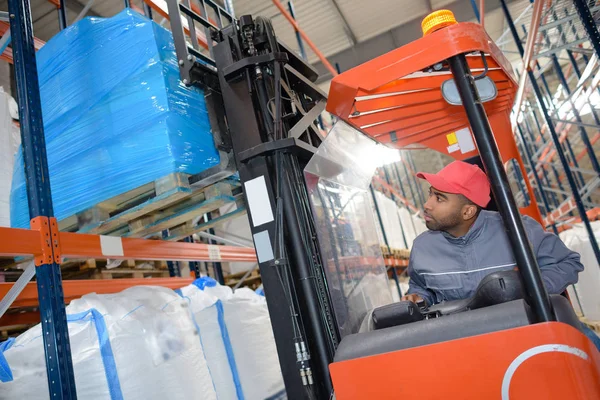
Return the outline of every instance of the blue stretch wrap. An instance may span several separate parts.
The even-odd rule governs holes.
[[[171,32],[127,8],[112,18],[85,18],[57,34],[36,53],[49,172],[55,216],[59,221],[85,210],[99,203],[174,173],[197,174],[219,164],[220,160],[212,135],[203,91],[194,87],[187,87],[181,83]],[[30,227],[22,154],[20,150],[16,157],[11,190],[11,226],[23,228]]]
[[[202,291],[206,287],[214,287],[217,285],[217,281],[210,277],[206,276],[195,279],[192,283],[192,284]]]

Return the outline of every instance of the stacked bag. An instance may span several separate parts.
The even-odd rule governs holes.
[[[90,294],[72,302],[67,308],[68,322],[77,396],[82,399],[139,400],[156,399],[233,399],[258,400],[279,398],[286,396],[265,299],[247,288],[233,291],[209,278],[201,278],[190,285],[176,291],[160,287],[144,286],[134,287],[116,294],[104,295]],[[41,326],[37,325],[15,339],[0,344],[0,399],[49,399]]]

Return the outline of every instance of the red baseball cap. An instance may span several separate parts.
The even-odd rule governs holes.
[[[461,194],[474,203],[482,208],[486,207],[490,200],[490,185],[487,176],[478,166],[461,161],[454,161],[445,167],[436,174],[432,174],[419,172],[416,176],[427,181],[436,189],[443,192],[454,194]]]

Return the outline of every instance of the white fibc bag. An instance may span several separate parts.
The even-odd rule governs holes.
[[[236,368],[234,362],[230,343],[227,334],[227,328],[223,324],[218,308],[219,298],[212,294],[207,293],[204,289],[206,285],[217,286],[216,281],[209,278],[199,278],[191,285],[182,288],[178,291],[183,298],[188,301],[190,312],[205,350],[205,355],[219,400],[239,399],[243,397]]]
[[[246,400],[251,400],[279,398],[285,394],[285,390],[274,338],[265,298],[246,288],[240,288],[227,298],[222,300],[224,321],[227,327],[243,391]]]
[[[190,314],[188,301],[169,289],[159,287],[139,286],[111,295],[90,294],[72,302],[67,308],[69,332],[78,399],[134,400],[141,399],[217,399],[216,395],[198,332]],[[36,326],[20,336],[2,352],[13,381],[0,383],[0,399],[49,399],[40,326]]]
[[[190,299],[190,308],[199,327],[207,358],[218,395],[219,400],[239,399],[250,400],[261,400],[285,397],[285,390],[269,316],[265,298],[246,288],[241,288],[233,292],[229,287],[220,285],[211,278],[200,278],[191,285],[180,290],[183,296]],[[222,360],[226,360],[230,371],[225,370]],[[215,360],[222,361],[215,365]]]
[[[582,223],[578,223],[571,228],[560,233],[559,236],[568,248],[580,254],[584,270],[580,272],[578,281],[575,285],[569,286],[568,291],[574,304],[576,310],[582,314],[590,321],[600,321],[600,298],[598,294],[600,291],[600,269],[592,247],[588,233],[585,227]],[[600,242],[600,221],[594,221],[591,224],[596,240]]]
[[[118,381],[112,373],[114,365],[113,353],[107,338],[106,326],[102,315],[92,309],[88,312],[77,315],[71,315],[68,319],[69,334],[78,398],[95,399],[113,399],[110,394],[111,387],[118,386]],[[47,377],[41,326],[37,325],[15,339],[3,343],[0,356],[0,399],[50,399]],[[103,349],[106,357],[101,355]]]

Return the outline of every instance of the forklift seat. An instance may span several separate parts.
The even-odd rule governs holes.
[[[448,315],[495,305],[523,298],[523,289],[519,272],[515,270],[510,270],[490,273],[480,282],[472,297],[460,300],[442,302],[421,310],[417,305],[409,301],[402,301],[375,308],[372,313],[372,325],[367,326],[379,329],[415,322],[432,317]]]
[[[380,354],[462,338],[530,325],[534,320],[532,310],[524,300],[513,300],[505,303],[430,319],[377,330],[349,335],[343,338],[336,352],[334,361],[336,362]],[[570,325],[579,330],[580,325],[571,305],[565,297],[551,294],[550,298],[558,321]]]

